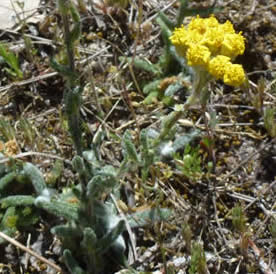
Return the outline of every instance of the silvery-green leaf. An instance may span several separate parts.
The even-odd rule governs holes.
[[[175,152],[180,149],[184,148],[187,144],[191,143],[195,138],[199,137],[201,132],[200,131],[200,130],[195,129],[197,130],[194,130],[189,133],[187,133],[184,135],[177,137],[172,146],[174,151]]]
[[[143,91],[144,94],[149,94],[149,93],[157,91],[158,93],[159,89],[159,86],[162,80],[160,79],[152,81],[144,86]]]
[[[26,163],[23,165],[23,169],[25,174],[31,181],[34,188],[37,193],[38,194],[42,194],[43,190],[46,188],[46,184],[43,176],[39,169],[37,167],[30,163]]]
[[[166,95],[164,96],[172,96],[181,89],[183,88],[183,85],[181,83],[177,82],[176,83],[169,85],[166,89],[164,94]]]
[[[132,140],[130,132],[127,129],[123,136],[122,143],[122,144],[124,151],[125,154],[128,159],[134,161],[136,163],[140,162],[139,161],[137,152],[135,147],[133,143],[132,144]]]
[[[0,179],[0,191],[1,191],[11,182],[16,178],[17,174],[17,173],[13,171],[14,172],[11,172],[7,174]],[[1,192],[0,195],[1,197]]]
[[[71,273],[72,274],[87,274],[87,272],[86,272],[79,266],[77,262],[72,255],[70,250],[66,249],[66,251],[65,249],[63,255],[65,262],[66,266],[67,266]]]
[[[35,200],[35,198],[30,195],[14,195],[12,196],[11,196],[4,198],[0,200],[1,206],[3,208],[5,208],[11,206],[22,206],[33,205]]]
[[[59,217],[62,217],[68,220],[77,220],[78,218],[78,206],[65,202],[58,201],[54,200],[49,201],[45,198],[43,196],[39,196],[39,197],[35,199],[35,204],[36,206],[44,209],[50,213],[51,213]]]
[[[151,208],[153,209],[146,209],[146,210],[134,213],[128,216],[127,217],[129,225],[133,228],[138,227],[142,227],[147,225],[151,225],[155,222],[164,221],[168,220],[172,215],[172,211],[169,209],[164,208],[160,209],[156,208]]]
[[[123,220],[120,220],[117,224],[110,229],[108,233],[101,238],[98,243],[98,252],[102,254],[106,252],[115,242],[125,229],[125,225]],[[124,241],[119,241],[115,244],[124,245]],[[122,247],[123,249],[123,246]]]

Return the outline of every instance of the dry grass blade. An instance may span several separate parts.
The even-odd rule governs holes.
[[[2,232],[0,232],[0,237],[1,237],[13,245],[14,245],[19,248],[25,252],[29,253],[30,255],[35,257],[39,260],[45,263],[51,267],[53,268],[60,273],[62,273],[62,269],[59,266],[48,260],[42,256],[36,253],[32,250],[26,247],[14,239],[11,238]]]

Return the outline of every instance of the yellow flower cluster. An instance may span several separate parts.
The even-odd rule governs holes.
[[[210,17],[205,19],[198,16],[192,19],[187,27],[182,26],[175,29],[170,39],[176,50],[179,55],[187,59],[189,66],[198,66],[205,69],[213,76],[217,79],[221,79],[227,84],[233,86],[240,86],[245,80],[245,73],[242,66],[231,62],[239,55],[244,54],[245,47],[244,38],[241,33],[236,33],[230,21],[227,21],[221,25],[213,15]]]

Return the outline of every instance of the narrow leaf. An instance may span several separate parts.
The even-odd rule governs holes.
[[[124,133],[122,143],[123,148],[125,151],[126,155],[130,161],[131,160],[134,161],[136,163],[140,162],[139,161],[136,149],[133,143],[132,144],[131,136],[130,132],[128,130]]]
[[[17,175],[16,172],[11,172],[7,174],[0,179],[0,192],[11,182],[15,179]],[[1,197],[1,193],[0,195]]]
[[[42,174],[37,167],[30,163],[25,163],[23,167],[24,172],[26,176],[30,179],[37,194],[42,194],[43,191],[46,187],[46,183],[45,182]]]
[[[56,200],[51,201],[47,201],[43,196],[39,196],[35,201],[35,205],[39,207],[44,209],[50,213],[51,213],[59,217],[62,217],[68,220],[77,220],[78,218],[78,207],[71,204],[65,202],[55,201]]]
[[[125,225],[123,220],[122,220],[118,222],[118,223],[115,227],[111,229],[111,231],[104,236],[99,240],[98,247],[98,252],[101,254],[105,253],[114,243],[116,240],[122,233],[125,229]]]
[[[129,225],[133,228],[138,227],[142,227],[147,225],[151,225],[155,222],[164,221],[168,220],[171,216],[172,215],[172,211],[168,209],[164,208],[165,209],[152,208],[154,209],[149,209],[139,212],[132,214],[127,217]]]
[[[63,254],[66,266],[70,270],[71,274],[87,274],[87,272],[86,272],[79,266],[77,262],[72,255],[70,250],[66,249],[67,250],[64,250]]]
[[[10,206],[22,206],[33,205],[35,200],[35,198],[30,195],[13,195],[15,196],[11,196],[1,199],[0,201],[2,209]]]

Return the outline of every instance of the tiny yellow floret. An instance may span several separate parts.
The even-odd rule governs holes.
[[[227,33],[232,34],[230,33],[235,33],[235,31],[232,24],[228,19],[225,23],[220,25],[219,28],[220,28],[222,32],[226,34]]]
[[[200,45],[201,44],[196,44],[193,46],[189,47],[188,51],[187,49],[187,53],[186,57],[188,61],[188,65],[193,66],[201,66],[205,67],[207,66],[210,59],[211,54],[208,48],[208,47]]]
[[[221,46],[224,40],[224,33],[218,28],[214,28],[212,29],[208,29],[205,34],[202,38],[202,43],[206,46],[208,47],[212,54],[213,55],[215,55],[219,53]]]
[[[219,79],[223,80],[225,72],[227,68],[226,67],[231,64],[230,59],[231,61],[230,57],[225,56],[221,55],[217,55],[217,56],[211,59],[209,63],[208,69],[209,73],[217,79]]]
[[[239,34],[234,33],[232,34],[226,34],[222,43],[221,50],[220,54],[223,55],[228,56],[233,59],[237,56],[243,54],[245,49],[244,37],[243,37],[240,32]]]
[[[196,30],[197,31],[202,34],[206,31],[206,25],[204,23],[204,19],[199,17],[199,15],[197,15],[197,17],[192,19],[188,26],[188,31]]]
[[[238,64],[229,64],[231,65],[227,65],[226,68],[223,80],[225,83],[231,86],[237,87],[242,85],[245,81],[246,79],[244,70],[242,66]]]

